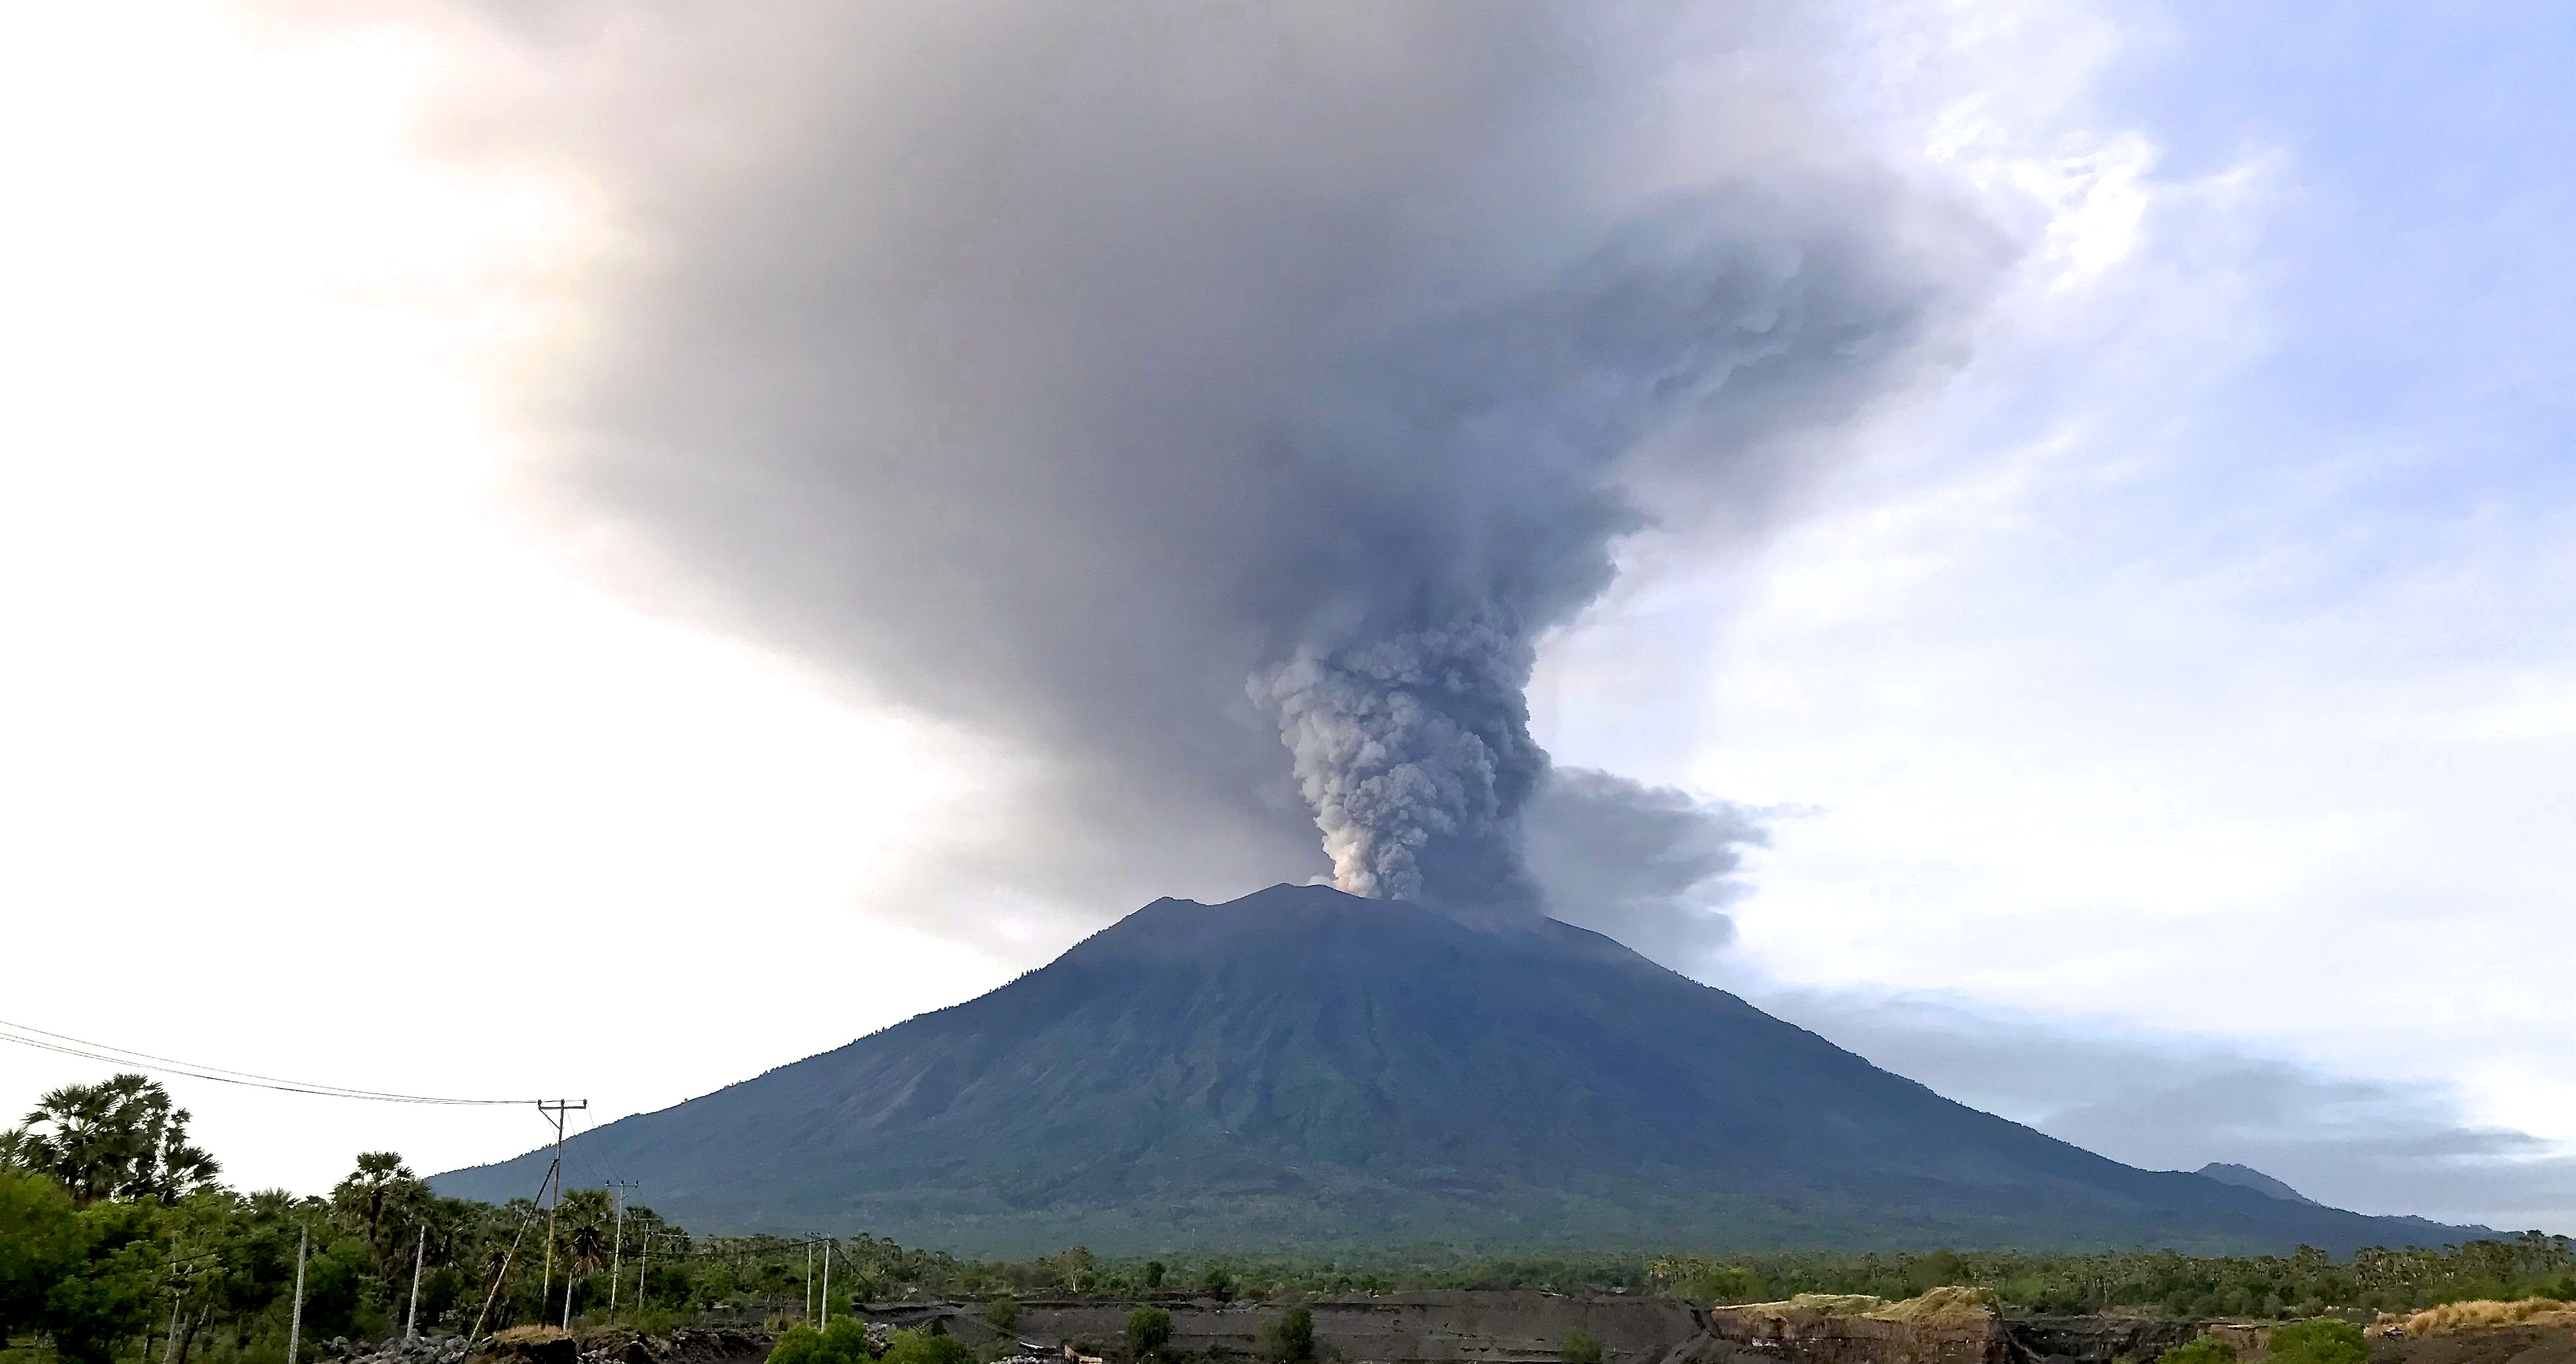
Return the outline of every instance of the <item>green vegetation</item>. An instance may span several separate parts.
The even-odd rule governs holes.
[[[951,1336],[919,1330],[894,1331],[889,1347],[881,1357],[881,1364],[974,1364],[972,1357],[963,1344]]]
[[[1285,1312],[1265,1323],[1261,1333],[1261,1356],[1272,1364],[1302,1364],[1315,1358],[1314,1324],[1311,1308],[1301,1303],[1290,1306]]]
[[[2205,1336],[2165,1351],[2157,1357],[2156,1364],[2236,1364],[2238,1353],[2234,1345],[2224,1340]]]
[[[1777,1301],[1807,1292],[1912,1299],[1942,1285],[1989,1292],[2006,1311],[2050,1314],[2105,1311],[2286,1321],[2272,1342],[2278,1364],[2365,1364],[2360,1332],[2328,1315],[2413,1311],[2464,1300],[2576,1299],[2576,1241],[2534,1233],[2438,1249],[2364,1250],[2341,1262],[2310,1248],[2285,1256],[2210,1258],[2167,1252],[2072,1254],[1938,1250],[1918,1255],[1768,1252],[1714,1257],[1607,1255],[1467,1259],[1434,1246],[1407,1257],[1231,1256],[1104,1259],[1083,1246],[1028,1260],[971,1260],[861,1234],[831,1243],[832,1326],[820,1332],[795,1326],[818,1301],[813,1242],[768,1236],[694,1237],[640,1206],[617,1213],[604,1190],[567,1190],[548,1246],[546,1210],[527,1197],[496,1205],[439,1197],[394,1152],[365,1152],[326,1197],[235,1191],[215,1182],[220,1166],[187,1140],[188,1114],[142,1076],[46,1093],[20,1128],[0,1134],[0,1345],[34,1347],[33,1364],[282,1364],[299,1239],[308,1244],[301,1364],[338,1338],[379,1340],[402,1332],[418,1256],[418,1323],[425,1335],[607,1320],[613,1278],[618,1323],[655,1330],[690,1321],[787,1327],[777,1364],[857,1364],[869,1351],[857,1305],[933,1297],[984,1301],[986,1321],[1010,1333],[1026,1298],[1247,1298],[1274,1306],[1262,1352],[1282,1364],[1314,1357],[1312,1297],[1431,1289],[1498,1288],[1646,1293],[1724,1302]],[[899,1331],[881,1358],[891,1364],[968,1364],[963,1345],[945,1336]],[[1149,1303],[1127,1317],[1127,1353],[1137,1361],[1170,1357],[1171,1315]],[[2231,1364],[2225,1345],[2204,1340],[2171,1352],[2157,1364]],[[1561,1344],[1567,1364],[1594,1364],[1599,1345],[1577,1331]]]
[[[769,1364],[869,1364],[873,1357],[865,1324],[854,1318],[844,1317],[831,1321],[820,1330],[803,1323],[794,1324],[784,1331],[769,1357]]]
[[[2270,1353],[2274,1364],[2366,1364],[2369,1351],[2361,1330],[2354,1323],[2330,1317],[2319,1317],[2278,1326],[2270,1334]]]
[[[1568,1333],[1561,1345],[1561,1357],[1565,1364],[1600,1364],[1603,1352],[1600,1342],[1589,1332],[1577,1327]]]
[[[1153,1360],[1162,1356],[1172,1337],[1173,1326],[1171,1314],[1163,1308],[1141,1305],[1130,1313],[1125,1324],[1125,1341],[1130,1358],[1139,1361]]]

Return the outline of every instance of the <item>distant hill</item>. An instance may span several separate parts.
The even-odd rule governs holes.
[[[2456,1230],[2290,1202],[2202,1174],[2136,1170],[1957,1103],[1590,932],[1550,920],[1495,926],[1319,887],[1279,886],[1224,905],[1158,900],[1008,986],[694,1100],[583,1133],[570,1165],[642,1180],[641,1200],[695,1230],[866,1231],[967,1253],[1030,1253],[1084,1243],[1104,1253],[1263,1248],[2170,1247],[2206,1253],[2462,1240]],[[439,1192],[498,1200],[535,1188],[549,1151],[436,1177]]]
[[[2197,1171],[2202,1176],[2262,1193],[2274,1198],[2296,1203],[2316,1205],[2315,1200],[2309,1199],[2284,1182],[2241,1164],[2213,1162]]]

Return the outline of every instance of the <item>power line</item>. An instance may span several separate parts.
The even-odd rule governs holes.
[[[527,1099],[484,1099],[410,1095],[291,1080],[184,1061],[88,1041],[0,1019],[0,1040],[48,1051],[118,1065],[150,1063],[137,1068],[156,1069],[205,1080],[326,1097],[400,1103],[461,1106],[506,1106],[533,1103]]]

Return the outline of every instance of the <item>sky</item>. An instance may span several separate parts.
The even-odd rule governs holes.
[[[1531,729],[1556,760],[1678,790],[1760,832],[1687,924],[1640,947],[1962,1100],[2157,1169],[2238,1160],[2352,1209],[2576,1231],[2576,1064],[2568,1054],[2576,752],[2576,323],[2569,253],[2576,22],[2557,6],[2311,7],[2292,21],[2215,5],[1957,3],[1840,9],[1794,112],[2006,242],[1922,378],[1832,417],[1830,448],[1726,535],[1676,515],[1617,542],[1618,581],[1537,640]],[[174,4],[12,10],[0,56],[14,212],[0,222],[0,610],[0,890],[16,960],[1,1021],[241,1070],[421,1095],[589,1099],[583,1122],[660,1107],[995,986],[1155,894],[1229,898],[1272,852],[1211,825],[1204,851],[1092,821],[1028,733],[908,696],[871,655],[770,610],[777,585],[585,508],[565,468],[566,395],[669,360],[669,317],[747,317],[723,291],[684,314],[655,292],[714,204],[749,200],[816,135],[755,71],[762,44],[674,64],[686,25],[617,27],[572,4],[535,32],[466,6],[400,6],[361,26],[289,6]],[[237,1184],[325,1188],[361,1149],[399,1149],[424,1172],[518,1153],[548,1134],[532,1109],[375,1105],[174,1079]],[[0,1048],[0,1096],[98,1077],[97,1062]],[[622,122],[656,79],[708,95],[699,121]]]

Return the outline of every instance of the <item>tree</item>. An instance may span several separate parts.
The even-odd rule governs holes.
[[[1597,1338],[1587,1331],[1578,1327],[1568,1332],[1562,1343],[1560,1353],[1565,1364],[1600,1364],[1602,1357],[1602,1348]]]
[[[1301,1364],[1314,1358],[1314,1327],[1311,1308],[1299,1303],[1267,1324],[1262,1333],[1262,1355],[1275,1364]]]
[[[148,1199],[167,1204],[211,1183],[222,1167],[207,1153],[187,1142],[188,1111],[175,1108],[166,1089],[142,1074],[125,1073],[95,1085],[66,1086],[44,1093],[21,1127],[0,1134],[0,1164],[49,1174],[63,1183],[79,1208],[106,1198]]]
[[[972,1356],[963,1345],[952,1336],[921,1330],[902,1330],[894,1332],[886,1352],[880,1359],[880,1364],[972,1364]]]
[[[865,1323],[853,1318],[845,1317],[833,1321],[821,1330],[801,1323],[788,1327],[769,1357],[769,1364],[871,1364]]]
[[[1007,1334],[1015,1330],[1020,1315],[1019,1304],[1015,1296],[1007,1292],[1001,1292],[987,1302],[984,1313],[985,1319],[994,1329]]]
[[[1165,1264],[1158,1260],[1149,1260],[1145,1268],[1145,1285],[1150,1289],[1159,1288],[1163,1283],[1167,1270]]]
[[[2204,1336],[2165,1351],[2158,1358],[2155,1364],[2236,1364],[2238,1352],[2233,1344],[2214,1337]]]
[[[68,1233],[69,1261],[47,1286],[33,1325],[52,1341],[57,1357],[66,1364],[108,1364],[123,1343],[143,1333],[161,1303],[161,1278],[165,1256],[156,1234],[157,1204],[107,1201],[75,1211]]]
[[[2354,1323],[2330,1317],[2319,1317],[2275,1327],[2270,1334],[2271,1364],[2366,1364],[2369,1350],[2362,1332]]]
[[[1210,1264],[1203,1274],[1203,1289],[1207,1296],[1223,1301],[1231,1299],[1234,1291],[1234,1280],[1229,1271],[1221,1264]]]
[[[56,1181],[29,1171],[0,1170],[0,1341],[41,1326],[51,1288],[71,1274],[83,1259],[77,1211],[69,1194]]]
[[[1168,1311],[1159,1307],[1141,1306],[1129,1313],[1125,1327],[1125,1339],[1129,1354],[1136,1361],[1156,1359],[1169,1344],[1172,1334],[1172,1317]]]

